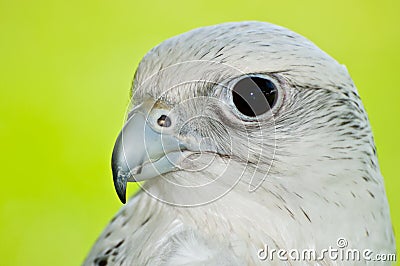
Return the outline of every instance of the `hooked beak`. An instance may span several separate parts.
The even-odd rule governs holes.
[[[134,112],[128,120],[119,134],[114,147],[112,155],[112,167],[114,186],[118,196],[122,203],[126,203],[126,187],[128,181],[134,182],[146,180],[177,169],[177,163],[182,156],[181,151],[183,148],[178,139],[170,133],[163,133],[163,129],[171,124],[171,120],[164,124],[159,122],[162,117],[168,117],[164,115],[159,116],[160,118],[151,115],[147,115],[145,108],[139,107]],[[164,113],[168,114],[166,109]]]

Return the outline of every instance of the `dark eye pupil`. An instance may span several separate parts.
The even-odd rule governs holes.
[[[237,109],[243,114],[247,116],[254,117],[258,115],[262,114],[266,112],[272,108],[276,101],[277,95],[277,89],[273,83],[269,80],[261,77],[247,77],[238,81],[234,86],[232,90],[233,101]]]

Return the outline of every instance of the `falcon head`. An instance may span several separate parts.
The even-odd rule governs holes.
[[[147,180],[143,188],[162,201],[182,206],[203,204],[219,198],[233,189],[239,193],[256,192],[259,188],[272,191],[273,187],[284,185],[288,189],[301,187],[308,191],[320,192],[329,186],[345,187],[364,180],[381,182],[373,141],[367,117],[355,87],[345,67],[337,62],[307,39],[285,28],[262,22],[240,22],[199,28],[164,41],[149,52],[140,63],[135,74],[132,91],[132,101],[125,124],[117,139],[112,156],[113,183],[120,199],[125,204],[126,183]]]

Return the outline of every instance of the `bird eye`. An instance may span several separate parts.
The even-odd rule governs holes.
[[[272,108],[276,102],[278,91],[276,87],[273,82],[268,79],[261,77],[245,77],[237,82],[232,89],[232,94],[233,102],[239,112],[240,112],[244,115],[251,117],[255,117],[262,114],[266,112]]]

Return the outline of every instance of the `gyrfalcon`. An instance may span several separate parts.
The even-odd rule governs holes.
[[[295,258],[296,251],[315,250],[320,256],[326,248],[335,248],[342,253],[348,250],[371,251],[371,264],[376,265],[374,254],[395,254],[395,244],[387,200],[368,118],[354,84],[346,68],[305,38],[285,28],[264,22],[235,22],[199,28],[166,40],[148,52],[137,67],[132,88],[132,98],[123,128],[117,139],[112,156],[113,181],[119,197],[124,204],[127,182],[139,182],[141,188],[115,216],[96,242],[83,265],[349,265],[365,265],[368,259],[362,253],[359,261],[325,255],[317,258]]]

